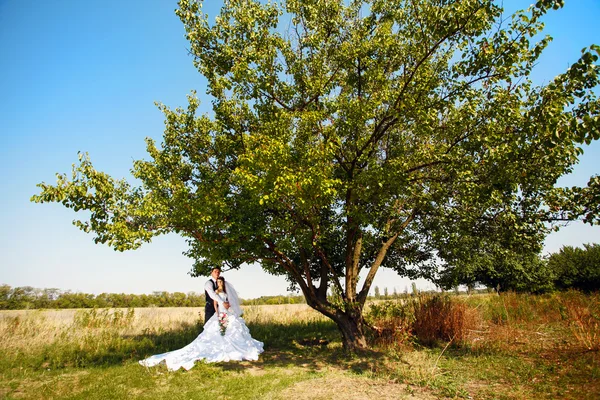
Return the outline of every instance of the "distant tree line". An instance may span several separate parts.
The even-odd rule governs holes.
[[[408,286],[404,288],[404,290],[402,293],[398,292],[396,287],[393,288],[393,292],[390,294],[387,287],[383,287],[383,294],[382,294],[379,286],[374,286],[374,292],[373,296],[369,296],[369,299],[373,300],[386,300],[393,299],[404,298],[416,295],[420,293],[433,293],[437,291],[435,289],[425,290],[419,290],[415,282],[411,282],[411,289],[409,290]]]
[[[491,288],[501,291],[540,293],[556,290],[576,289],[584,291],[593,291],[600,290],[600,244],[585,244],[582,248],[564,246],[561,250],[546,257],[532,256],[495,258],[478,257],[478,261],[468,264],[449,266],[435,279],[435,283],[444,290],[455,289],[462,285],[472,292],[476,288]],[[0,287],[0,309],[9,310],[21,309],[110,308],[151,307],[203,307],[205,303],[204,293],[191,292],[187,293],[158,291],[148,294],[103,293],[98,295],[54,289],[40,289],[29,286],[14,287],[4,284]],[[242,299],[242,305],[265,305],[306,303],[303,295],[264,296],[254,299]],[[371,299],[388,299],[406,296],[417,292],[416,286],[413,282],[410,294],[406,287],[403,293],[398,293],[394,287],[392,295],[385,287],[382,294],[378,286],[374,286],[374,295]]]
[[[442,290],[454,290],[458,292],[460,286],[466,287],[468,292],[508,291],[534,293],[542,293],[560,290],[574,289],[588,292],[600,290],[600,244],[584,244],[582,248],[565,246],[558,252],[547,256],[529,255],[498,257],[490,257],[484,252],[470,263],[446,266],[434,281]],[[408,296],[419,292],[413,281],[411,292],[406,287],[403,293],[398,294],[395,288],[391,296],[385,287],[382,294],[379,287],[375,286],[373,299],[391,299]]]
[[[48,289],[40,289],[29,286],[19,287],[12,287],[3,283],[0,287],[0,309],[6,310],[27,309],[55,309],[78,308],[118,308],[141,307],[203,307],[205,303],[205,293],[188,292],[190,293],[158,291],[148,294],[102,293],[97,295],[77,292],[63,291],[54,288]],[[289,304],[304,303],[304,296],[263,296],[257,299],[241,300],[243,305]]]
[[[276,296],[262,296],[258,298],[254,299],[241,299],[242,305],[267,305],[290,304],[306,304],[306,299],[301,295],[288,295],[286,296],[280,295]]]
[[[463,285],[472,288],[483,286],[501,291],[513,291],[518,292],[541,293],[557,290],[575,289],[585,291],[595,291],[600,290],[600,244],[585,244],[582,248],[565,246],[558,252],[548,256],[530,255],[498,257],[487,257],[483,255],[476,258],[471,263],[448,266],[437,278],[436,283],[443,289],[447,290]]]

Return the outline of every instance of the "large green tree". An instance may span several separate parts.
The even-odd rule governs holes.
[[[573,288],[588,291],[596,291],[600,290],[600,244],[584,244],[583,248],[579,248],[570,246],[565,246],[558,252],[550,255],[548,261],[548,268],[557,288],[564,289],[568,289]]]
[[[571,170],[581,152],[579,145],[599,138],[598,102],[593,92],[598,85],[597,47],[586,48],[569,69],[544,86],[536,86],[527,78],[550,37],[531,41],[543,28],[540,18],[551,8],[559,8],[563,1],[543,0],[508,19],[495,2],[483,0],[290,0],[270,3],[248,0],[226,0],[220,14],[212,20],[202,12],[202,1],[181,0],[176,13],[184,23],[194,65],[208,81],[207,94],[212,97],[212,114],[197,115],[199,101],[193,92],[186,109],[161,106],[166,126],[161,146],[147,139],[150,160],[135,161],[131,174],[141,182],[139,188],[95,170],[87,155],[81,154],[72,176],[58,175],[57,185],[40,184],[41,193],[32,200],[60,202],[71,209],[89,211],[89,217],[74,224],[117,250],[134,249],[154,236],[174,231],[188,239],[194,274],[205,275],[214,264],[234,268],[258,261],[267,272],[284,275],[303,293],[309,305],[335,321],[349,350],[366,347],[362,309],[378,269],[383,265],[407,276],[432,276],[437,264],[469,258],[472,248],[490,248],[500,252],[537,252],[550,220],[574,199],[573,189],[557,193],[553,188],[557,178]],[[570,211],[569,218],[577,218],[587,209]],[[590,189],[582,188],[578,195],[586,195]]]
[[[458,260],[455,264],[446,266],[435,279],[436,284],[446,290],[462,285],[472,288],[480,284],[501,291],[512,291],[534,293],[541,293],[554,290],[554,272],[549,268],[547,259],[535,254],[524,252],[505,252],[497,255],[482,248],[480,252],[475,249],[477,256],[469,259]]]

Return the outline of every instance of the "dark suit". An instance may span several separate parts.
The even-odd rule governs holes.
[[[204,323],[206,323],[216,312],[215,308],[214,307],[214,301],[209,295],[207,291],[205,290],[206,303],[205,306],[205,314]],[[210,280],[213,285],[213,289],[215,290],[217,289],[217,285],[215,281],[211,279]]]

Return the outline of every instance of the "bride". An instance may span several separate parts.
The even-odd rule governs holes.
[[[165,353],[152,356],[138,362],[142,365],[148,367],[154,366],[164,361],[168,369],[173,371],[182,367],[186,370],[192,369],[196,360],[204,360],[208,362],[219,362],[235,360],[257,360],[259,355],[263,350],[263,343],[252,338],[245,322],[241,317],[242,312],[237,294],[232,286],[222,277],[218,277],[216,293],[224,302],[229,302],[230,306],[227,310],[223,307],[219,308],[215,300],[215,308],[217,312],[205,323],[203,332],[192,342],[183,348]]]

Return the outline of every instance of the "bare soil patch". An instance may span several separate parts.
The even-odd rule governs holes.
[[[293,398],[296,400],[305,400],[316,399],[325,400],[329,399],[366,400],[376,399],[380,400],[415,399],[424,400],[439,399],[422,388],[392,381],[336,374],[328,374],[327,376],[297,383],[281,392],[281,399],[286,399]]]

